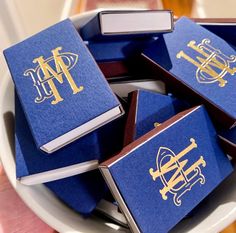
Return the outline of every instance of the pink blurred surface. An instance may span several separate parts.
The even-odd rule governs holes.
[[[12,187],[8,180],[4,171],[0,163],[0,233],[56,233],[56,231],[51,228],[41,220],[26,206]]]

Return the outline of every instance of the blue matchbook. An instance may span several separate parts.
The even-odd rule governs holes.
[[[51,153],[107,123],[122,115],[123,111],[120,103],[110,88],[102,73],[99,69],[95,61],[82,40],[72,22],[68,19],[51,26],[45,30],[5,50],[4,53],[6,59],[21,103],[37,147],[46,152]]]
[[[123,38],[148,37],[159,34],[159,33],[170,32],[173,30],[173,13],[169,10],[106,10],[98,13],[89,21],[84,25],[80,28],[80,32],[81,36],[84,40],[109,40],[117,38]]]
[[[114,121],[81,138],[59,150],[49,155],[37,149],[33,141],[32,135],[28,125],[19,101],[16,95],[15,102],[15,146],[16,168],[16,175],[20,182],[27,185],[31,185],[56,180],[97,169],[99,161],[106,159],[114,153],[115,153],[121,149],[123,138],[123,119],[121,118]]]
[[[155,127],[157,127],[170,118],[175,115],[179,112],[186,109],[191,106],[185,102],[178,99],[169,95],[165,95],[150,91],[140,89],[131,93],[130,94],[130,107],[127,119],[124,140],[124,144],[126,145],[132,142],[145,134],[150,131]]]
[[[179,113],[151,131],[127,146],[118,154],[114,157],[102,163],[99,167],[105,178],[119,206],[129,221],[129,224],[133,232],[142,232],[149,233],[158,232],[162,233],[167,232],[177,224],[182,219],[210,193],[233,171],[232,165],[222,150],[218,143],[217,134],[204,107],[198,106]]]
[[[50,189],[59,199],[71,208],[78,212],[78,213],[82,214],[86,216],[90,215],[97,205],[104,197],[107,193],[108,189],[103,178],[98,170],[93,170],[95,171],[90,171],[82,174],[58,180],[46,183],[45,182],[46,187]]]
[[[178,20],[175,25],[175,30],[171,33],[165,34],[144,51],[143,55],[152,67],[156,68],[163,75],[160,75],[173,91],[179,95],[186,96],[194,102],[200,103],[204,103],[215,122],[219,128],[228,128],[233,126],[236,122],[236,94],[235,90],[236,80],[236,53],[234,49],[222,39],[216,35],[184,17]]]

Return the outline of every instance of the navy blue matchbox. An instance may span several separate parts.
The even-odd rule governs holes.
[[[142,62],[140,58],[140,54],[148,45],[156,39],[150,35],[150,37],[140,38],[136,38],[116,39],[110,40],[86,41],[86,45],[96,61],[99,67],[103,73],[106,78],[111,80],[115,77],[119,77],[122,79],[127,76],[138,76],[136,75],[142,76],[146,76],[149,74],[147,70],[143,69]]]
[[[120,118],[92,132],[57,151],[49,155],[40,150],[38,150],[33,141],[32,135],[28,125],[18,97],[16,95],[15,102],[15,148],[16,170],[16,177],[22,184],[31,185],[48,182],[65,178],[90,171],[98,168],[99,161],[105,160],[121,149],[123,140],[123,119]]]
[[[133,232],[143,232],[148,233],[157,232],[168,232],[224,180],[233,170],[231,163],[219,145],[216,131],[204,107],[202,106],[197,106],[179,113],[124,148],[122,151],[112,158],[102,163],[99,167],[123,213],[124,213]]]
[[[61,200],[64,203],[77,212],[81,214],[86,217],[90,215],[94,211],[96,207],[104,197],[108,191],[107,186],[102,176],[98,170],[94,170],[85,173],[69,177],[62,179],[49,182],[45,183],[45,186],[53,192],[55,196]]]
[[[204,103],[215,122],[222,128],[228,128],[234,126],[236,119],[236,94],[234,90],[236,83],[235,77],[236,69],[236,53],[232,46],[216,35],[201,26],[196,24],[185,17],[181,17],[175,24],[175,30],[171,33],[165,34],[153,43],[142,54],[148,63],[162,73],[163,80],[166,82],[173,92],[186,97],[188,94],[188,99],[192,99],[196,103]]]
[[[236,127],[234,127],[231,129],[225,130],[218,133],[221,145],[224,151],[234,159],[235,159],[236,153]]]
[[[18,95],[24,111],[37,147],[46,152],[51,153],[122,115],[123,111],[120,103],[110,88],[102,73],[96,63],[73,24],[69,19],[67,19],[56,24],[29,38],[5,50],[4,54],[15,85],[16,89]]]
[[[100,40],[118,38],[125,38],[130,37],[130,38],[147,36],[148,37],[161,33],[170,32],[173,30],[173,16],[172,11],[168,10],[105,10],[99,12],[89,21],[79,29],[81,35],[84,40]]]
[[[164,95],[156,92],[145,90],[140,89],[130,93],[130,108],[128,113],[126,125],[125,129],[124,142],[124,146],[132,142],[145,134],[151,130],[155,127],[157,127],[165,121],[175,115],[179,112],[184,110],[190,107],[190,105],[184,101],[182,101],[172,96],[168,95]]]
[[[155,38],[150,36],[151,37],[143,38],[135,38],[123,39],[115,40],[115,39],[107,41],[101,40],[103,41],[87,41],[86,43],[89,50],[93,56],[96,61],[96,62],[100,63],[118,61],[122,61],[130,59],[134,59],[138,57],[140,57],[140,53],[152,42],[155,41]]]

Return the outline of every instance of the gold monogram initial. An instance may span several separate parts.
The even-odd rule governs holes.
[[[173,151],[168,148],[164,147],[159,148],[156,160],[157,169],[154,171],[153,167],[149,169],[149,173],[154,181],[159,177],[164,187],[160,189],[160,193],[164,201],[168,199],[167,192],[173,194],[173,201],[176,206],[181,206],[181,198],[186,192],[191,190],[192,186],[199,182],[204,185],[205,181],[205,178],[202,173],[200,166],[205,167],[206,163],[202,155],[194,164],[193,164],[186,169],[189,162],[188,159],[181,160],[185,155],[195,148],[197,148],[197,143],[196,145],[195,139],[191,138],[190,141],[192,143],[178,154],[176,156]],[[169,176],[171,173],[171,177]]]
[[[210,40],[208,39],[203,39],[201,43],[197,45],[195,41],[191,41],[186,45],[200,54],[203,57],[197,56],[195,60],[189,56],[183,51],[180,51],[176,56],[178,59],[183,58],[197,67],[196,76],[198,82],[201,83],[210,83],[219,82],[219,86],[224,87],[228,81],[223,79],[226,74],[229,73],[230,75],[234,75],[236,71],[236,67],[232,68],[230,66],[231,63],[235,63],[236,61],[236,56],[234,55],[229,56],[229,57],[224,54],[219,50],[210,45]]]
[[[51,104],[55,105],[63,100],[54,82],[55,78],[60,84],[63,84],[63,75],[67,80],[74,94],[76,94],[83,90],[83,86],[78,87],[74,81],[69,71],[71,69],[72,69],[78,60],[78,55],[69,52],[65,53],[60,53],[63,47],[57,47],[51,51],[53,56],[45,60],[42,56],[34,59],[32,62],[39,65],[34,69],[29,69],[24,72],[24,76],[31,76],[34,86],[35,86],[39,96],[35,98],[35,103],[40,103],[49,98],[54,97],[54,100],[51,101]],[[55,69],[52,68],[52,64],[54,61]]]
[[[154,125],[155,128],[161,125],[161,123],[155,122]]]

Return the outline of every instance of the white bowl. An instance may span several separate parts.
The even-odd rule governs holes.
[[[108,232],[129,232],[128,230],[95,217],[85,219],[58,200],[44,185],[26,186],[22,185],[16,180],[14,154],[14,85],[8,72],[5,76],[0,78],[0,114],[1,112],[0,125],[1,129],[0,134],[1,143],[0,148],[0,157],[8,177],[14,188],[26,204],[31,208],[33,212],[54,229],[60,232],[70,233],[77,232],[92,233],[97,232],[101,233]],[[211,200],[207,202],[207,205],[201,207],[199,211],[191,218],[186,219],[176,226],[173,232],[192,232],[190,233],[204,232],[208,233],[213,232],[219,232],[236,219],[236,171],[231,176],[224,181],[211,196]],[[76,27],[81,23],[82,23],[80,15],[72,19]],[[91,18],[91,13],[87,15]]]

